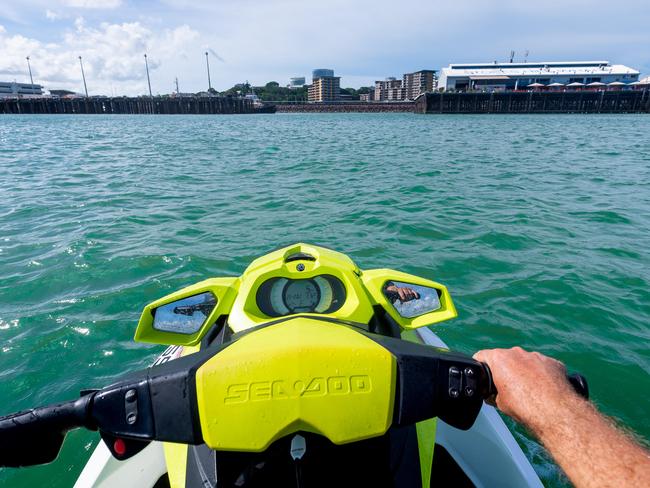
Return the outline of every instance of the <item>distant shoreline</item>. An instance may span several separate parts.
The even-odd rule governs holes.
[[[311,103],[271,102],[259,104],[245,98],[225,97],[137,97],[41,98],[0,99],[0,114],[140,114],[144,115],[237,114],[280,113],[387,113],[450,114],[489,114],[493,113],[516,114],[545,113],[650,113],[650,89],[632,91],[628,90],[544,92],[471,92],[467,93],[457,92],[427,93],[410,102],[374,102],[340,101]]]

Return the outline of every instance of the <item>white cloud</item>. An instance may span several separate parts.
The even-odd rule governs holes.
[[[122,0],[63,0],[62,4],[69,7],[81,8],[96,9],[113,9],[118,7],[122,5]]]
[[[64,17],[60,14],[51,10],[47,9],[45,13],[46,18],[49,20],[59,20]]]
[[[96,27],[88,27],[82,18],[77,18],[74,29],[66,32],[60,41],[48,43],[18,35],[9,35],[4,27],[0,26],[0,52],[6,53],[0,58],[0,78],[27,80],[27,74],[25,56],[30,55],[35,82],[43,84],[49,89],[62,88],[83,91],[78,56],[82,56],[89,92],[97,94],[127,94],[134,95],[146,93],[146,78],[143,55],[148,54],[149,67],[152,74],[165,62],[173,63],[175,58],[185,56],[187,46],[198,40],[198,33],[186,25],[154,32],[138,22],[115,24],[103,23]]]

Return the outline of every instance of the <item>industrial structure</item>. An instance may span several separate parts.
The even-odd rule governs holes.
[[[436,86],[436,74],[435,70],[422,70],[411,73],[405,73],[401,80],[391,77],[387,78],[383,81],[376,81],[375,84],[374,96],[368,99],[373,101],[398,101],[413,100],[417,98],[420,94],[433,91]]]
[[[40,84],[24,83],[18,83],[14,81],[12,82],[0,82],[0,98],[15,97],[22,97],[43,96],[43,88]]]
[[[572,62],[499,63],[459,64],[450,64],[447,68],[442,68],[438,82],[438,88],[447,91],[494,91],[525,90],[544,87],[559,88],[603,87],[609,84],[616,86],[622,86],[638,81],[639,71],[623,65],[611,64],[607,61],[578,61]]]
[[[318,102],[335,101],[340,100],[340,77],[334,76],[334,71],[330,69],[315,69],[312,73],[312,84],[308,90],[308,98],[309,102]]]

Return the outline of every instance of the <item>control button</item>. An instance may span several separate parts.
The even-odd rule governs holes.
[[[472,368],[466,367],[464,371],[465,375],[470,378],[474,377],[474,372]]]
[[[116,438],[114,442],[113,447],[114,452],[119,456],[123,456],[126,452],[126,444],[123,439],[119,438]]]
[[[125,419],[127,424],[132,425],[136,423],[138,418],[138,411],[137,392],[135,389],[131,389],[126,392],[124,397],[125,415]]]
[[[464,391],[466,396],[469,397],[473,396],[474,394],[474,389],[468,386],[467,388],[466,386]]]
[[[452,366],[449,369],[449,373],[448,392],[450,397],[455,399],[459,397],[462,387],[462,380],[461,371],[458,367]]]

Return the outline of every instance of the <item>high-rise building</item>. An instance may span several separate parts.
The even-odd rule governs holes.
[[[334,76],[334,71],[330,69],[317,69],[312,72],[313,79],[308,91],[308,98],[310,102],[316,102],[335,101],[340,99],[340,77]]]
[[[403,80],[399,80],[394,77],[389,77],[382,81],[376,81],[375,86],[374,101],[396,101],[413,100],[423,93],[429,91],[433,91],[436,85],[436,78],[434,70],[421,70],[416,72],[403,74]]]
[[[397,101],[404,100],[404,89],[402,85],[402,80],[398,80],[394,77],[389,77],[382,81],[375,81],[375,92],[374,101]]]
[[[413,73],[407,73],[403,75],[403,87],[405,91],[405,99],[412,100],[416,99],[420,94],[433,91],[436,86],[437,79],[435,70],[421,70]]]

